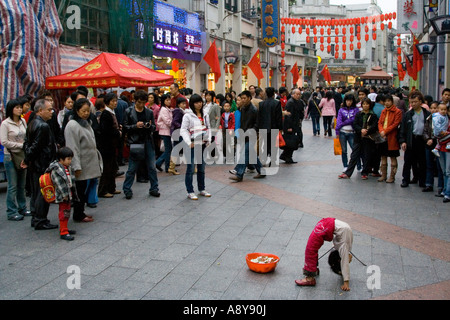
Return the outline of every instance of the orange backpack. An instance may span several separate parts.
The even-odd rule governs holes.
[[[55,189],[52,182],[50,172],[48,172],[40,176],[39,180],[41,192],[45,201],[49,203],[51,203],[55,201],[56,197],[55,193]]]

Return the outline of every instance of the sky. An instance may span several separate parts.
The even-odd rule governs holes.
[[[387,13],[396,12],[397,10],[397,1],[395,0],[378,0],[377,2],[378,6],[382,9],[383,13]],[[330,0],[330,4],[336,5],[340,5],[340,4],[344,5],[349,4],[355,4],[368,3],[372,2],[369,0]]]

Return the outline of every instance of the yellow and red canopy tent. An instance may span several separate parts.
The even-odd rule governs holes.
[[[79,68],[73,71],[63,74],[46,78],[45,85],[47,89],[73,89],[82,85],[91,88],[103,88],[120,87],[124,88],[133,87],[153,87],[168,86],[174,82],[174,77],[166,74],[155,71],[144,66],[131,59],[125,55],[103,52],[95,58]]]

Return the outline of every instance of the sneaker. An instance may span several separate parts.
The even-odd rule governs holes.
[[[233,169],[228,171],[230,172],[229,173],[236,175],[237,171]]]
[[[194,200],[198,200],[198,197],[194,194],[196,193],[188,193],[187,196],[189,199]]]
[[[60,238],[64,240],[70,241],[74,240],[74,237],[69,234],[64,234],[66,235],[60,235]]]
[[[125,193],[125,197],[128,201],[129,200],[132,198],[133,194],[131,193]]]
[[[337,177],[340,179],[349,179],[349,177],[344,173],[340,175]]]
[[[439,151],[436,149],[434,149],[431,151],[436,157],[440,157]]]
[[[342,172],[345,173],[347,169],[347,167],[344,167]]]
[[[363,180],[367,180],[368,178],[368,176],[366,175],[361,175],[361,179]]]
[[[204,190],[202,192],[201,190],[199,194],[202,196],[207,197],[211,197],[211,194]]]
[[[245,172],[250,173],[255,173],[256,171],[256,169],[247,169],[247,171]]]

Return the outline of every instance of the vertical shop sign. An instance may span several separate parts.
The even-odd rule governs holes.
[[[279,19],[279,0],[262,0],[262,12],[261,16],[262,22],[261,20],[262,32],[262,39],[264,44],[269,47],[273,47],[279,43],[279,29],[280,31],[279,24],[280,26]]]

